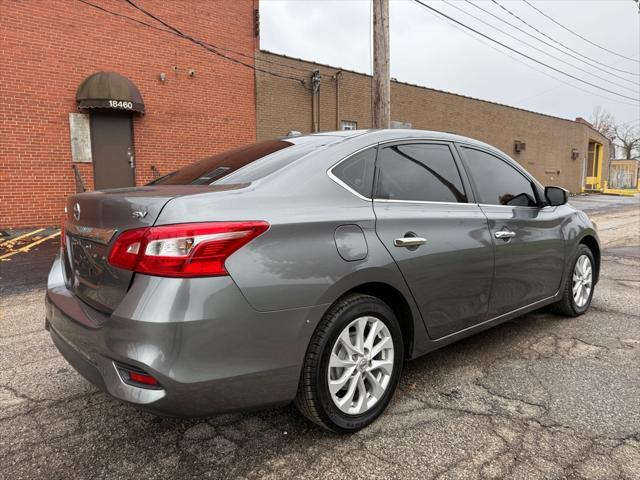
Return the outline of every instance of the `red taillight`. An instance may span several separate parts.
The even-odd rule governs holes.
[[[124,231],[116,240],[109,254],[109,263],[117,267],[128,270],[135,270],[141,254],[145,250],[141,247],[149,228],[141,228],[132,230]]]
[[[230,255],[268,229],[269,223],[258,221],[246,221],[242,222],[217,222],[184,224],[150,227],[125,231],[116,240],[109,255],[109,263],[117,267],[151,275],[177,277],[218,276],[228,274],[223,264]]]

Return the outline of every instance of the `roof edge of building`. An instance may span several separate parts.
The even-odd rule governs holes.
[[[408,82],[400,81],[396,79],[392,79],[392,83],[414,87],[463,98],[499,106],[529,113],[584,126],[606,139],[604,135],[588,123],[548,114],[509,105],[479,98],[442,90]],[[368,77],[372,76],[366,73],[309,60],[271,51],[264,49],[259,49],[257,53],[262,53],[288,59],[315,65],[339,71],[347,72]]]

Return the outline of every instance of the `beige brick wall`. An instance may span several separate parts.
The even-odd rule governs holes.
[[[393,81],[391,87],[391,119],[411,123],[413,128],[451,132],[484,141],[502,150],[520,163],[544,184],[560,185],[575,193],[580,191],[584,164],[590,139],[604,145],[603,159],[607,163],[609,156],[609,145],[606,138],[586,124],[436,90]],[[311,132],[313,128],[311,80],[311,72],[317,68],[322,74],[320,90],[320,132],[339,129],[341,120],[356,121],[358,128],[371,128],[371,77],[350,71],[341,71],[336,68],[261,51],[256,53],[256,65],[290,78],[277,77],[260,71],[256,72],[256,94],[257,140],[283,135],[292,130]],[[514,150],[515,140],[526,142],[526,150],[518,154]],[[580,152],[577,160],[571,160],[572,148]],[[604,180],[608,170],[606,163],[603,167]],[[336,114],[336,100],[339,108]]]

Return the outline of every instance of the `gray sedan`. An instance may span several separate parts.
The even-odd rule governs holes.
[[[397,385],[404,362],[548,304],[564,315],[579,316],[589,308],[601,264],[597,231],[585,214],[568,205],[565,189],[542,186],[516,162],[489,145],[462,136],[417,130],[370,130],[295,136],[260,142],[203,159],[142,187],[77,194],[68,199],[59,255],[48,280],[46,324],[59,351],[86,378],[119,399],[161,414],[191,416],[294,402],[305,416],[319,425],[338,432],[351,432],[367,426],[385,410]]]

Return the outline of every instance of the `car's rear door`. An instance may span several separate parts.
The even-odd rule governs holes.
[[[457,145],[466,169],[473,184],[476,198],[488,219],[495,252],[495,274],[489,312],[492,317],[506,313],[531,304],[555,294],[560,286],[564,262],[564,241],[561,229],[561,221],[554,207],[542,207],[539,192],[532,179],[523,171],[505,158],[491,152],[476,147]]]
[[[439,338],[469,327],[486,319],[493,272],[493,249],[486,218],[478,205],[469,200],[470,189],[463,171],[458,164],[454,147],[447,142],[422,142],[413,141],[380,145],[377,158],[374,203],[377,235],[395,260],[404,276],[424,319],[431,338]]]

